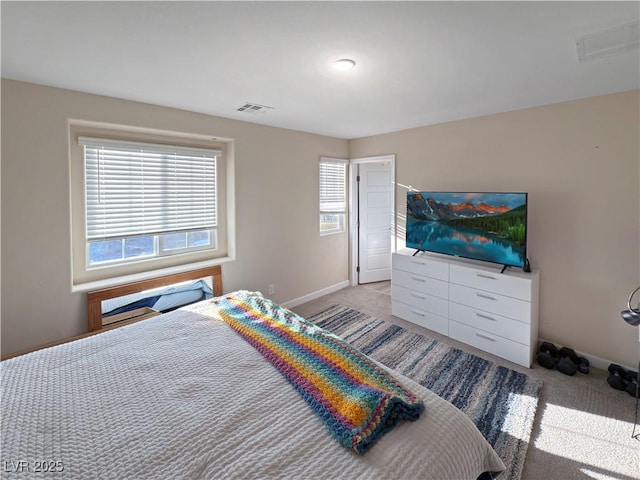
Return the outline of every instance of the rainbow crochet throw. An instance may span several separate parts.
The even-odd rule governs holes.
[[[417,420],[424,409],[424,403],[396,380],[393,376],[341,338],[315,325],[296,314],[255,292],[239,291],[214,300],[221,318],[254,347],[282,373],[321,419],[339,443],[359,454],[363,454],[382,436],[402,420]]]

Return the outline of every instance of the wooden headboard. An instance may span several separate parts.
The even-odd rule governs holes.
[[[206,277],[211,277],[213,290],[215,296],[222,296],[222,275],[220,266],[214,266],[186,272],[158,277],[152,279],[134,282],[92,291],[88,293],[88,320],[89,332],[95,332],[102,329],[102,301],[117,297],[140,292],[154,288],[166,286],[185,281],[200,279]]]

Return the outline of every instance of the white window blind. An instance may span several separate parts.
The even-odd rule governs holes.
[[[320,164],[320,213],[344,213],[346,209],[346,164],[323,161]]]
[[[217,223],[216,206],[216,160],[222,152],[215,150],[109,140],[81,136],[78,141],[85,148],[86,241],[115,238],[125,238],[143,235],[172,233],[215,228]]]

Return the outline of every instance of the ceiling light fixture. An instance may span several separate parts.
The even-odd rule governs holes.
[[[356,63],[354,60],[350,59],[339,59],[334,62],[333,65],[334,68],[341,71],[347,71],[352,69],[355,67]]]

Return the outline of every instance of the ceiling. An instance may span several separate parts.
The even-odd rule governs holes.
[[[223,117],[349,139],[449,121],[640,88],[640,66],[638,50],[578,63],[575,38],[640,19],[640,2],[150,2],[1,2],[2,77],[165,106]],[[358,63],[352,71],[338,72],[330,67],[334,59],[352,58]],[[235,111],[247,101],[272,107],[263,113],[252,114]]]

